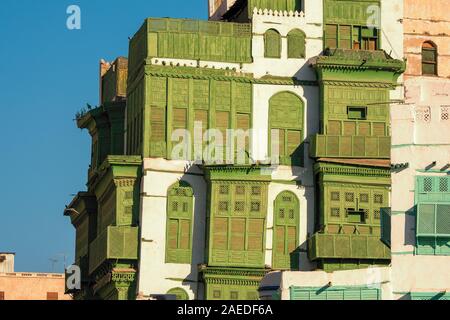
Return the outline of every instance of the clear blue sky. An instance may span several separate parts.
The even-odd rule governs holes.
[[[179,17],[207,19],[207,0],[173,0],[169,1],[139,0],[122,1],[116,0],[84,0],[80,1],[52,0],[2,0],[0,14],[0,106],[1,110],[0,141],[1,154],[0,159],[1,176],[0,189],[0,251],[16,252],[16,271],[51,272],[53,268],[49,259],[57,258],[61,261],[54,265],[54,271],[63,272],[62,254],[66,254],[68,263],[73,263],[75,234],[69,218],[63,217],[63,210],[77,192],[86,189],[87,171],[90,154],[90,141],[88,133],[77,129],[73,120],[76,112],[87,104],[98,105],[98,63],[101,58],[111,61],[118,56],[127,56],[128,38],[136,32],[146,17]],[[74,4],[81,8],[81,30],[71,30],[66,29],[67,7]]]

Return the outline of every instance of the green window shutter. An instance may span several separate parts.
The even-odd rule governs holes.
[[[161,156],[161,157],[165,155],[165,151],[166,147],[165,143],[166,137],[166,112],[165,108],[159,107],[151,107],[150,126],[150,155],[156,157]]]
[[[173,130],[180,129],[187,129],[187,109],[181,108],[174,108],[173,111]]]
[[[381,239],[386,245],[390,246],[391,244],[391,209],[389,208],[382,208],[381,211]]]
[[[288,41],[288,58],[305,58],[306,54],[305,52],[306,50],[306,37],[304,33],[302,31],[298,30],[294,30],[290,32],[289,33],[287,37]]]
[[[231,221],[231,240],[230,238],[231,246],[231,250],[234,251],[244,251],[245,249],[245,237],[246,225],[246,221],[245,219],[237,218],[232,218]]]
[[[192,228],[193,206],[193,191],[191,186],[183,181],[179,181],[168,190],[167,205],[167,224],[166,247],[166,263],[173,263],[186,264],[191,263],[192,249]]]
[[[437,204],[436,207],[436,233],[439,235],[447,235],[450,239],[450,204]]]
[[[331,25],[329,24],[325,26],[325,46],[328,48],[337,48],[338,46],[338,41],[337,43],[338,35],[338,26],[336,25]]]
[[[216,218],[214,219],[213,230],[213,249],[222,250],[227,250],[228,246],[228,218]]]
[[[304,102],[296,95],[289,92],[282,92],[275,95],[270,99],[269,114],[270,141],[269,146],[269,150],[271,155],[274,148],[275,141],[272,141],[272,133],[278,132],[278,141],[279,143],[278,150],[280,158],[279,160],[281,165],[293,165],[302,166],[304,159],[302,144],[303,140],[303,128]]]
[[[340,25],[339,28],[339,48],[346,49],[352,49],[351,34],[351,26],[345,25]]]
[[[248,222],[248,251],[263,251],[264,229],[264,220],[262,219],[249,219]]]
[[[274,227],[273,250],[273,259],[272,264],[274,269],[294,269],[298,268],[298,256],[295,252],[298,246],[299,214],[299,202],[297,196],[290,192],[286,191],[277,196],[274,205]]]
[[[423,236],[430,235],[434,235],[436,230],[435,211],[435,204],[420,204],[417,206],[418,210],[418,221],[417,232],[418,236],[425,235]]]
[[[281,35],[275,30],[271,29],[267,31],[266,32],[264,36],[265,52],[265,57],[268,58],[281,58]]]

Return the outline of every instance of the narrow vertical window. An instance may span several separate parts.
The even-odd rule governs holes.
[[[296,29],[291,31],[290,31],[287,37],[288,41],[288,58],[292,58],[296,59],[305,58],[306,54],[305,53],[306,36],[305,35],[301,30]]]
[[[429,42],[425,42],[422,46],[422,74],[425,75],[437,75],[437,59],[438,55],[437,52],[437,48],[433,43]]]
[[[186,264],[191,262],[192,250],[192,227],[193,205],[193,191],[191,186],[182,180],[174,185],[168,190],[167,205],[167,220],[166,253],[166,263],[173,263]]]
[[[269,150],[272,157],[276,156],[276,146],[278,146],[279,163],[283,165],[292,165],[301,166],[303,163],[303,151],[301,147],[303,139],[303,115],[304,105],[302,100],[295,94],[288,92],[282,92],[277,94],[270,99],[269,116],[269,124],[271,141],[269,146]],[[279,141],[272,141],[277,138]]]
[[[281,35],[277,31],[273,29],[269,29],[265,34],[264,36],[265,52],[265,57],[268,58],[281,58]]]
[[[295,194],[287,191],[280,194],[275,200],[274,213],[274,228],[273,251],[273,269],[298,269],[298,255],[294,254],[294,253],[298,246],[299,216],[299,201]]]

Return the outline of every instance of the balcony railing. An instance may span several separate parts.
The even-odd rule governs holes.
[[[104,261],[112,259],[135,260],[138,258],[138,228],[125,226],[119,227],[110,226],[93,241],[90,246],[89,269],[89,274],[92,274]]]
[[[309,240],[309,254],[311,260],[324,259],[368,259],[387,260],[391,259],[390,249],[381,241],[379,236],[372,235],[328,234],[315,233]]]
[[[351,158],[374,158],[389,159],[390,157],[391,138],[386,136],[379,137],[369,136],[346,136],[324,135],[315,135],[312,139],[310,153],[313,158],[328,157]]]

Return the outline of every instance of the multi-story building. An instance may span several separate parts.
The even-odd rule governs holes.
[[[450,92],[450,16],[447,11],[449,2],[444,0],[433,1],[405,0],[403,25],[404,29],[404,50],[408,63],[404,78],[405,103],[392,108],[393,139],[392,144],[392,160],[394,167],[392,178],[391,227],[391,237],[386,239],[392,246],[392,281],[395,298],[430,299],[450,299],[450,278],[448,272],[450,264]],[[387,223],[390,216],[387,211]]]
[[[446,9],[447,1],[435,1],[403,0],[403,17],[398,21],[402,23],[403,35],[403,48],[404,56],[407,60],[407,65],[402,82],[402,99],[392,104],[390,109],[392,130],[391,161],[392,188],[391,192],[390,207],[381,209],[382,230],[381,235],[383,242],[391,248],[392,261],[389,267],[370,269],[366,272],[357,271],[345,272],[307,274],[303,273],[274,274],[264,280],[263,287],[279,281],[281,298],[286,299],[309,299],[364,298],[440,300],[450,299],[450,279],[447,271],[450,265],[450,160],[450,118],[449,41],[450,19]],[[348,282],[359,285],[349,292]],[[298,284],[316,286],[310,290],[303,288]],[[317,282],[326,283],[328,280],[330,285],[317,286]],[[390,25],[382,23],[382,28]]]
[[[0,252],[0,300],[70,300],[72,299],[70,295],[65,294],[65,278],[64,274],[48,273],[43,273],[17,272],[14,265],[15,255],[14,253],[4,253]]]
[[[76,298],[120,299],[174,297],[181,299],[257,299],[259,281],[273,270],[300,270],[313,286],[323,286],[315,270],[326,272],[356,269],[390,264],[390,250],[380,239],[380,208],[389,206],[390,176],[390,126],[389,105],[400,97],[396,81],[404,70],[402,39],[402,0],[371,0],[237,1],[209,1],[210,21],[148,18],[130,42],[128,62],[122,57],[112,64],[101,64],[101,102],[99,107],[78,114],[78,126],[89,130],[92,137],[92,162],[89,171],[88,190],[79,194],[66,210],[77,230],[76,263],[81,266],[83,285]],[[223,140],[208,129],[229,134]],[[228,150],[231,141],[238,149]]]

